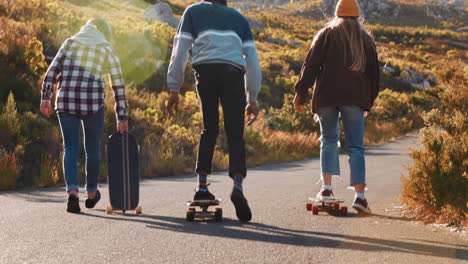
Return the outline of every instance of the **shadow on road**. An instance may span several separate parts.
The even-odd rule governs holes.
[[[419,255],[441,257],[468,260],[468,250],[458,245],[448,245],[453,247],[437,245],[430,245],[423,243],[384,239],[320,232],[297,230],[268,225],[254,222],[250,223],[243,223],[236,220],[226,218],[220,223],[214,222],[207,224],[204,222],[188,222],[181,218],[165,216],[147,215],[126,215],[106,216],[90,214],[83,214],[83,215],[115,221],[121,221],[134,222],[144,224],[149,228],[192,234],[263,242],[308,247],[318,247],[344,249],[358,250],[363,251],[380,251],[401,252]]]
[[[402,154],[400,153],[384,152],[386,153],[382,152],[370,151],[366,151],[365,154],[367,156],[402,156]]]
[[[47,203],[65,203],[66,199],[65,190],[64,188],[59,188],[56,187],[52,188],[48,188],[41,190],[30,190],[14,192],[5,192],[0,194],[13,197],[22,199],[28,202]]]
[[[384,215],[380,214],[373,213],[369,215],[365,215],[362,217],[372,217],[382,219],[386,219],[402,221],[413,221],[415,220],[407,217],[395,216]],[[360,215],[361,217],[363,216],[361,215]]]

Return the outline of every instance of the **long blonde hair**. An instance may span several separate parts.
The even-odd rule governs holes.
[[[327,25],[328,28],[334,28],[338,30],[339,40],[343,44],[344,50],[344,59],[347,64],[347,48],[348,46],[351,53],[351,65],[349,66],[350,70],[357,72],[364,72],[365,70],[367,59],[366,47],[373,47],[372,43],[373,41],[370,36],[370,32],[366,30],[363,25],[364,21],[356,17],[334,17]]]

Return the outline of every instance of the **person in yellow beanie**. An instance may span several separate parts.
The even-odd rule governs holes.
[[[359,18],[360,14],[358,3],[354,0],[340,0],[337,5],[334,18],[321,30],[315,36],[310,49],[301,70],[295,89],[294,105],[297,111],[302,112],[307,96],[309,87],[314,86],[312,104],[312,111],[318,116],[321,133],[321,149],[320,154],[322,187],[316,198],[323,199],[334,199],[332,189],[332,175],[339,175],[338,143],[340,135],[339,128],[339,119],[341,115],[344,130],[346,151],[349,156],[350,174],[350,184],[355,190],[355,197],[352,207],[361,212],[371,213],[364,192],[366,184],[364,149],[364,119],[368,114],[379,92],[379,63],[375,43],[372,37],[364,28]]]

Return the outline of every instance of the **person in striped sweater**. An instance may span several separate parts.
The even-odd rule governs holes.
[[[227,7],[227,0],[202,1],[191,5],[185,10],[174,38],[173,49],[167,76],[167,83],[170,93],[170,97],[167,105],[168,109],[177,108],[180,89],[183,83],[184,72],[187,61],[190,57],[196,80],[196,88],[201,104],[203,116],[203,129],[201,133],[196,169],[198,176],[198,186],[193,200],[212,200],[216,198],[209,192],[207,186],[207,175],[211,173],[214,149],[219,129],[218,125],[219,119],[218,106],[220,101],[223,111],[224,125],[228,140],[229,154],[229,176],[234,180],[234,187],[231,196],[231,200],[234,204],[238,218],[242,221],[251,221],[252,214],[247,201],[243,193],[242,183],[247,173],[246,168],[245,145],[243,137],[245,113],[252,122],[256,117],[258,111],[256,103],[261,84],[261,73],[255,45],[249,23],[243,15],[231,8]]]

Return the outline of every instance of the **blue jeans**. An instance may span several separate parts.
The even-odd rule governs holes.
[[[84,137],[84,142],[86,157],[86,191],[91,192],[96,192],[97,188],[97,184],[100,172],[101,152],[100,146],[104,125],[104,108],[101,108],[99,111],[91,115],[74,115],[64,112],[58,112],[58,116],[62,134],[64,146],[63,163],[63,167],[67,192],[71,190],[78,190],[78,158],[80,150],[80,123],[82,124]]]
[[[316,111],[319,118],[321,135],[320,139],[321,143],[320,157],[321,165],[321,173],[325,174],[340,175],[338,143],[340,137],[339,122],[339,114],[341,114],[345,137],[345,148],[349,158],[349,163],[351,175],[350,178],[350,184],[352,185],[360,183],[365,184],[364,133],[364,119],[363,114],[364,110],[359,106],[353,105],[341,105],[339,106],[320,107]]]

